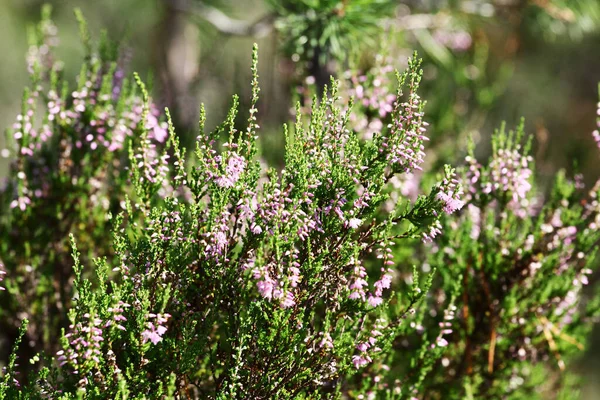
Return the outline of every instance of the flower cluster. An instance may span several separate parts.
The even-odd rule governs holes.
[[[64,349],[57,352],[58,360],[61,367],[67,364],[73,368],[73,374],[81,376],[79,384],[84,387],[88,382],[87,373],[93,368],[98,366],[100,362],[102,343],[104,341],[103,332],[103,327],[104,323],[101,319],[86,313],[80,317],[76,323],[69,326],[69,331],[64,337],[67,341]]]
[[[29,50],[26,58],[27,62],[27,69],[30,74],[40,73],[40,69],[50,71],[53,67],[58,70],[62,69],[62,65],[56,61],[52,50],[58,46],[60,42],[58,35],[58,28],[50,18],[51,8],[47,6],[42,9],[42,19],[40,23],[37,27],[38,35],[30,37]]]
[[[441,202],[443,211],[448,215],[452,214],[456,211],[462,209],[465,203],[461,199],[463,195],[463,191],[462,186],[457,178],[456,178],[454,170],[447,170],[446,177],[439,186],[439,191],[434,197]]]
[[[369,355],[369,353],[376,353],[382,351],[377,345],[377,338],[383,334],[377,328],[379,324],[380,326],[382,321],[379,321],[369,333],[369,335],[365,341],[359,342],[356,346],[356,350],[358,350],[359,354],[352,357],[352,362],[355,368],[358,369],[372,362],[372,359]]]
[[[394,69],[390,62],[382,56],[377,56],[374,66],[366,72],[360,73],[350,70],[345,72],[341,88],[343,98],[354,97],[356,102],[354,111],[350,117],[350,126],[364,139],[368,140],[372,139],[374,133],[382,131],[387,124],[389,117],[392,113],[394,105],[397,99],[396,94],[389,89],[393,86],[390,77],[393,75]]]
[[[34,350],[55,354],[59,347],[54,335],[49,335],[46,326],[59,327],[67,320],[67,312],[72,302],[73,283],[67,238],[70,231],[84,236],[85,257],[113,257],[113,245],[104,241],[110,229],[112,215],[126,206],[125,197],[129,185],[127,173],[129,147],[145,143],[143,158],[134,158],[133,165],[143,162],[147,167],[145,177],[165,182],[166,189],[158,192],[163,195],[172,191],[164,178],[169,155],[161,150],[167,145],[168,129],[157,107],[149,100],[140,95],[133,80],[127,79],[117,52],[105,52],[87,57],[76,80],[62,72],[62,64],[52,51],[57,43],[56,28],[49,18],[49,8],[44,8],[43,20],[32,33],[28,64],[32,86],[24,92],[21,111],[7,133],[7,149],[2,149],[3,156],[11,157],[8,176],[0,189],[0,204],[7,205],[0,227],[1,242],[11,250],[1,255],[7,273],[14,278],[15,292],[3,300],[2,308],[9,314],[29,319],[28,338]],[[17,322],[4,335],[14,338]],[[101,43],[99,47],[108,48],[114,44]],[[40,227],[53,227],[43,234]],[[85,23],[81,21],[82,32],[86,31]]]
[[[52,80],[46,89],[39,80],[34,80],[34,90],[26,91],[23,109],[12,126],[10,137],[15,144],[14,153],[19,155],[13,168],[17,176],[15,197],[11,203],[11,208],[18,208],[22,211],[31,206],[32,200],[53,196],[52,170],[56,162],[55,155],[50,151],[59,141],[60,145],[59,167],[62,173],[71,173],[76,175],[80,167],[79,163],[86,159],[88,152],[97,152],[92,159],[101,160],[107,153],[118,163],[128,138],[133,138],[141,126],[148,131],[148,149],[143,161],[149,164],[147,179],[154,180],[156,165],[166,160],[160,158],[155,149],[156,145],[164,144],[168,135],[166,123],[158,120],[160,115],[157,108],[151,103],[148,111],[144,112],[143,99],[131,93],[131,89],[123,86],[123,81],[115,80],[117,72],[97,64],[94,71],[82,72],[78,88],[69,93],[58,94],[57,82]],[[38,103],[45,100],[46,108],[39,110]],[[111,94],[117,90],[124,95],[115,97]],[[36,118],[44,121],[37,128]],[[120,87],[112,86],[113,82]]]
[[[114,314],[113,318],[105,323],[104,328],[109,328],[107,327],[113,326],[118,329],[124,331],[127,329],[122,325],[127,319],[123,314],[125,310],[131,306],[123,301],[119,301],[114,307],[108,308],[108,312]]]
[[[430,300],[431,313],[445,315],[434,346],[445,349],[441,366],[433,368],[435,378],[431,385],[434,392],[441,393],[438,385],[455,386],[458,376],[475,376],[486,384],[476,387],[477,396],[495,398],[512,389],[517,379],[519,389],[536,388],[532,368],[539,368],[543,376],[552,376],[556,370],[564,373],[569,358],[584,347],[585,338],[592,326],[587,324],[598,315],[597,307],[586,303],[583,288],[588,284],[595,265],[593,250],[600,241],[598,195],[599,185],[586,192],[577,178],[567,179],[563,171],[558,175],[551,194],[543,208],[529,208],[524,200],[540,195],[532,183],[532,174],[521,125],[516,134],[498,131],[493,138],[494,152],[487,165],[481,165],[474,160],[472,149],[466,161],[464,183],[469,189],[464,212],[440,219],[440,228],[445,234],[436,238],[435,244],[427,258],[427,268],[437,268],[443,279],[434,283],[431,290],[440,294]],[[450,298],[456,309],[446,305],[443,298]],[[425,331],[439,327],[425,324]],[[450,315],[457,321],[449,325]],[[455,282],[454,287],[446,282]]]
[[[409,173],[415,170],[421,170],[420,166],[424,160],[424,142],[429,140],[425,134],[428,124],[423,119],[423,114],[424,105],[419,96],[414,88],[418,86],[422,77],[417,74],[408,74],[406,73],[398,77],[401,83],[407,82],[410,89],[407,101],[401,102],[402,91],[399,89],[392,114],[392,121],[388,128],[391,132],[390,136],[388,140],[384,140],[382,144],[383,148],[389,148],[387,158],[394,170]],[[409,70],[416,70],[420,68],[420,61],[412,58],[409,62]]]
[[[234,152],[231,152],[227,160],[226,165],[224,169],[224,175],[218,177],[216,180],[217,185],[223,188],[228,188],[233,187],[240,177],[244,170],[245,166],[245,161],[244,157]],[[216,160],[218,164],[221,163],[221,156],[217,156]]]
[[[167,313],[163,314],[157,314],[149,313],[147,317],[150,321],[146,322],[146,329],[141,333],[142,337],[142,343],[151,342],[155,345],[162,340],[162,336],[164,335],[168,328],[164,326],[168,320],[171,316]]]
[[[448,341],[444,337],[445,335],[449,335],[453,333],[452,326],[452,321],[454,320],[455,316],[456,307],[454,305],[450,305],[444,312],[444,316],[443,321],[439,322],[440,332],[436,339],[434,344],[431,344],[432,348],[436,346],[439,347],[445,347],[449,345]]]
[[[483,167],[476,160],[472,152],[467,157],[468,171],[465,184],[468,188],[469,198],[478,197],[482,198],[487,195],[493,194],[501,203],[507,203],[509,207],[523,218],[528,214],[530,203],[529,194],[532,188],[532,158],[529,154],[529,142],[524,147],[522,143],[523,125],[520,125],[515,133],[504,134],[504,125],[494,137],[492,157],[487,167]]]

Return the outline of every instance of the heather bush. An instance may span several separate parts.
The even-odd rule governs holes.
[[[225,121],[212,131],[205,130],[205,114],[202,108],[194,150],[181,147],[169,110],[158,112],[142,79],[123,70],[117,48],[105,37],[96,45],[79,15],[86,57],[74,87],[51,52],[56,30],[46,11],[33,40],[29,56],[32,87],[24,93],[23,110],[7,134],[13,145],[10,175],[0,194],[0,235],[2,339],[13,346],[0,385],[0,398],[112,399],[179,398],[251,399],[376,398],[398,399],[571,397],[580,385],[571,367],[598,315],[599,297],[584,289],[597,264],[596,251],[600,238],[599,183],[587,190],[580,175],[559,174],[551,191],[538,190],[528,137],[522,125],[508,134],[503,126],[493,137],[493,154],[487,163],[477,162],[472,144],[463,163],[424,172],[428,142],[425,103],[418,94],[422,73],[418,56],[409,58],[405,72],[395,72],[381,59],[372,72],[351,71],[340,81],[332,80],[318,93],[305,86],[295,110],[295,121],[282,127],[285,143],[284,168],[265,168],[260,150],[258,47],[253,55],[250,109],[240,110],[236,95]]]
[[[49,8],[45,8],[41,24],[33,35],[27,60],[31,78],[31,87],[24,92],[22,110],[6,136],[13,145],[10,175],[0,195],[3,210],[0,231],[1,261],[10,277],[6,282],[8,296],[2,298],[2,335],[11,344],[18,333],[19,320],[27,316],[29,323],[27,347],[32,351],[57,351],[56,332],[65,322],[72,298],[73,272],[68,235],[72,233],[77,236],[86,261],[91,261],[93,257],[107,257],[113,253],[112,245],[104,240],[110,227],[106,214],[117,212],[127,191],[128,146],[138,141],[142,130],[148,129],[149,146],[161,146],[167,135],[166,126],[157,121],[157,110],[153,108],[143,119],[143,100],[136,92],[138,87],[124,76],[124,72],[118,65],[116,48],[104,38],[94,53],[84,19],[78,14],[87,54],[75,87],[69,87],[69,77],[62,76],[61,63],[54,59],[52,49],[57,45],[56,28],[49,18]],[[157,162],[157,150],[150,150],[148,162]]]

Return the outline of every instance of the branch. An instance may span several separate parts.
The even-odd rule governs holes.
[[[186,13],[191,13],[198,16],[209,23],[221,33],[225,35],[253,37],[259,38],[267,36],[273,29],[274,14],[267,14],[254,22],[250,22],[231,18],[217,8],[202,3],[198,1],[192,2],[189,0],[166,0],[168,6],[178,11]]]

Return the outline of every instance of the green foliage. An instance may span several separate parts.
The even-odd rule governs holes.
[[[240,99],[235,95],[224,123],[207,133],[203,106],[195,148],[189,155],[180,143],[168,108],[163,122],[140,75],[126,80],[114,46],[104,40],[96,46],[80,13],[76,13],[86,54],[76,88],[71,89],[51,51],[49,9],[45,10],[32,45],[30,65],[33,87],[25,92],[22,111],[8,136],[13,142],[13,161],[7,186],[1,191],[0,256],[6,289],[0,296],[4,339],[14,344],[0,387],[0,398],[38,399],[255,398],[307,399],[332,398],[434,399],[447,398],[569,398],[580,388],[579,378],[570,368],[598,316],[600,297],[583,293],[596,266],[600,231],[600,184],[585,192],[581,177],[560,173],[550,193],[539,191],[523,123],[512,133],[503,126],[493,135],[491,158],[479,164],[471,141],[463,167],[424,171],[426,137],[425,104],[417,94],[424,75],[417,55],[408,60],[406,72],[396,72],[397,90],[389,90],[391,70],[383,62],[365,76],[353,71],[342,82],[334,81],[296,106],[296,123],[284,125],[285,149],[283,170],[262,167],[258,123],[258,47],[253,49],[251,93],[247,124],[239,129]],[[358,10],[382,13],[384,2],[302,2],[280,2],[281,10],[334,28],[303,27],[316,35],[310,42],[333,54],[332,31],[349,41],[351,27],[369,26],[371,15],[358,16]],[[323,20],[309,17],[320,9]]]
[[[315,62],[322,66],[332,58],[342,61],[347,59],[350,51],[359,52],[362,46],[373,45],[380,34],[381,17],[388,16],[393,9],[393,2],[389,0],[356,0],[352,1],[336,0],[269,0],[270,5],[280,18],[279,27],[283,32],[285,39],[284,47],[287,53],[305,62]]]

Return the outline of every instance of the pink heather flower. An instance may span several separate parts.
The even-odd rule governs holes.
[[[460,209],[464,206],[464,202],[460,199],[454,198],[452,193],[448,194],[440,192],[436,195],[436,199],[444,204],[443,209],[444,212],[449,215]]]
[[[294,296],[293,289],[297,287],[302,278],[300,274],[299,263],[296,261],[298,256],[296,251],[288,251],[283,254],[292,260],[282,262],[291,266],[288,267],[289,274],[279,277],[276,269],[271,265],[256,267],[252,270],[253,277],[256,281],[257,288],[260,295],[267,300],[278,300],[281,308],[289,308],[297,304]],[[271,276],[275,273],[275,277]]]
[[[356,349],[360,351],[360,352],[364,352],[368,350],[370,346],[370,344],[366,342],[360,342],[356,347]]]
[[[452,325],[451,323],[446,321],[447,322],[440,322],[439,326],[442,328],[441,333],[441,335],[447,335],[452,333],[454,331],[451,329]]]
[[[360,292],[356,291],[354,291],[350,293],[349,298],[353,300],[355,300],[361,298],[361,296]]]
[[[375,346],[377,341],[377,337],[382,335],[382,332],[376,329],[372,329],[370,335],[366,341],[358,343],[355,348],[362,354],[351,357],[354,365],[357,369],[373,361],[372,360],[366,351],[377,352],[382,350]],[[378,328],[377,326],[374,328]]]
[[[397,100],[394,105],[394,110],[392,123],[388,125],[391,131],[390,135],[384,143],[381,152],[386,151],[388,160],[397,167],[404,172],[411,172],[414,170],[422,170],[421,165],[424,161],[425,154],[424,149],[424,142],[430,139],[425,135],[427,123],[423,120],[422,103],[419,96],[416,92],[411,91],[408,96],[408,101],[401,103]]]
[[[433,242],[433,240],[437,235],[442,233],[442,226],[440,222],[436,221],[429,227],[429,231],[424,232],[421,234],[423,243],[429,243]]]
[[[351,282],[349,286],[350,291],[349,298],[352,299],[365,299],[366,294],[364,288],[364,287],[368,286],[368,282],[363,278],[367,275],[365,269],[360,265],[356,265],[353,270],[354,274],[354,278]]]
[[[298,268],[294,266],[289,268],[291,274],[288,278],[288,282],[290,286],[296,288],[301,279],[299,267]]]
[[[378,305],[382,304],[383,300],[382,298],[378,296],[374,296],[370,295],[367,301],[370,306],[375,307],[380,306]]]
[[[348,226],[353,229],[356,229],[362,224],[362,220],[358,218],[350,218],[347,222]]]
[[[529,163],[533,160],[531,156],[525,156],[520,153],[520,145],[513,149],[498,149],[490,165],[491,175],[491,187],[487,190],[499,190],[512,193],[513,201],[515,204],[521,199],[525,199],[532,186],[529,181],[533,173],[529,167]]]
[[[123,316],[124,309],[130,307],[130,305],[121,301],[119,301],[116,306],[108,309],[108,312],[112,312],[114,315],[113,320],[108,320],[104,327],[114,326],[120,330],[124,331],[127,329],[120,323],[126,321],[127,321],[127,317]]]
[[[281,295],[282,299],[279,305],[283,308],[289,308],[295,305],[296,303],[293,294],[289,291]]]
[[[222,253],[225,248],[227,244],[227,236],[224,232],[220,231],[218,231],[213,235],[214,241],[214,245],[215,253],[218,254],[222,254]]]
[[[431,348],[438,347],[445,347],[449,344],[447,340],[442,336],[450,334],[454,331],[450,328],[452,328],[452,324],[451,322],[455,317],[456,306],[450,305],[444,312],[444,316],[443,321],[439,323],[441,330],[437,338],[435,343],[431,344]]]
[[[469,204],[467,209],[469,217],[472,222],[470,237],[471,239],[476,240],[478,239],[481,232],[481,226],[480,228],[481,220],[481,209],[476,206],[472,204]]]
[[[83,315],[84,322],[78,322],[77,324],[69,326],[69,332],[64,336],[69,339],[68,347],[56,353],[61,366],[69,363],[77,372],[78,368],[86,363],[91,362],[96,364],[100,362],[101,352],[101,344],[104,340],[103,336],[103,332],[101,328],[103,321],[98,318],[94,318],[88,313]]]
[[[167,127],[165,123],[160,123],[157,118],[158,112],[156,110],[156,115],[153,113],[149,113],[147,122],[145,127],[148,129],[150,138],[155,140],[160,143],[164,143],[168,135]]]
[[[11,209],[19,207],[18,208],[22,211],[24,211],[31,202],[30,198],[26,196],[21,196],[14,200],[10,203],[10,207]]]
[[[472,40],[471,36],[468,32],[460,30],[458,31],[452,31],[445,29],[439,29],[434,32],[433,36],[436,42],[453,50],[459,52],[463,52],[469,49],[472,44]]]
[[[269,299],[272,298],[273,293],[273,289],[277,282],[271,278],[268,269],[264,266],[261,267],[257,267],[252,270],[253,278],[258,281],[257,286],[258,290],[262,297]]]
[[[438,186],[438,191],[435,197],[436,200],[441,203],[443,212],[449,215],[462,208],[465,203],[460,199],[463,194],[462,186],[456,178],[455,170],[446,165],[445,172],[445,178]]]
[[[396,95],[390,91],[392,83],[394,69],[390,59],[378,55],[375,65],[367,71],[362,72],[356,71],[345,71],[344,78],[340,83],[340,98],[346,99],[352,97],[358,100],[355,109],[358,107],[358,112],[353,112],[348,115],[349,128],[356,132],[363,139],[371,139],[374,132],[380,132],[383,127],[383,120],[393,111]],[[303,107],[300,112],[309,112],[313,105],[311,95],[315,80],[305,80],[304,84],[297,90],[303,97]]]
[[[383,275],[379,281],[375,282],[374,286],[375,286],[377,290],[381,290],[390,288],[391,284],[392,276],[388,273],[387,273]]]
[[[508,207],[520,218],[526,217],[529,211],[527,197],[532,188],[530,180],[533,175],[531,168],[532,157],[524,153],[521,143],[509,143],[504,136],[498,136],[499,143],[494,150],[492,158],[487,169],[477,162],[471,154],[465,160],[469,166],[469,170],[467,174],[468,200],[476,197],[481,194],[509,195]]]
[[[153,324],[149,323],[148,325],[150,329],[148,329],[142,332],[142,342],[144,343],[148,341],[149,340],[150,341],[155,345],[162,340],[161,336],[163,332],[167,330],[165,329],[160,334],[158,330],[154,329],[154,328]]]
[[[357,369],[368,364],[372,361],[370,357],[367,355],[363,355],[359,356],[355,354],[352,358],[352,364],[353,362],[355,368]]]
[[[221,213],[216,222],[212,230],[204,234],[205,238],[205,249],[206,255],[218,262],[220,262],[221,257],[226,254],[226,252],[229,242],[229,233],[230,229],[228,224],[231,216],[229,212],[226,210]]]
[[[151,322],[147,322],[147,329],[142,332],[142,344],[151,341],[155,345],[162,340],[162,337],[167,330],[167,328],[162,325],[167,322],[170,317],[170,314],[147,314],[149,319],[156,318],[156,325]]]
[[[217,178],[216,182],[218,186],[225,188],[233,187],[240,177],[246,166],[246,162],[244,157],[236,153],[232,152],[229,157],[225,171],[225,175]],[[220,160],[220,157],[217,157],[218,161]]]
[[[334,346],[333,341],[329,333],[325,333],[321,332],[320,335],[322,338],[318,345],[319,348],[333,349]]]
[[[273,292],[274,284],[275,282],[267,275],[266,274],[261,281],[257,282],[257,288],[259,293],[263,298],[270,299],[273,297]]]

